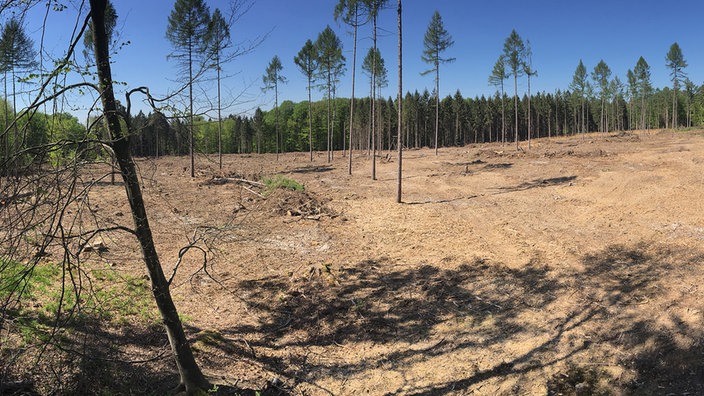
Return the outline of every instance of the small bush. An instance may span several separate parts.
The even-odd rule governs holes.
[[[294,180],[285,177],[281,175],[277,175],[274,177],[267,177],[262,179],[262,183],[264,183],[266,187],[265,196],[277,189],[286,189],[300,192],[304,191],[304,186],[300,183]]]

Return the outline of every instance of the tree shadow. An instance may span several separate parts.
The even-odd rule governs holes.
[[[420,387],[410,380],[387,394],[440,395],[474,391],[488,381],[499,382],[531,373],[540,373],[548,368],[565,378],[566,369],[595,356],[618,360],[612,364],[633,374],[617,378],[605,371],[594,371],[609,384],[603,392],[657,392],[661,389],[685,392],[702,392],[704,382],[704,347],[699,344],[704,335],[701,328],[672,314],[668,315],[676,326],[664,329],[657,325],[662,318],[654,318],[649,301],[663,302],[669,289],[662,279],[672,277],[672,272],[701,266],[703,256],[695,251],[639,244],[632,246],[609,246],[600,252],[582,257],[583,270],[554,270],[535,259],[523,268],[516,269],[478,259],[450,269],[425,264],[403,269],[384,259],[366,260],[346,268],[324,267],[305,276],[281,277],[277,276],[239,282],[235,288],[249,291],[249,308],[261,318],[257,324],[238,326],[222,330],[230,336],[243,335],[252,340],[250,347],[231,352],[257,362],[300,383],[315,384],[317,380],[332,376],[351,376],[382,366],[386,369],[403,371],[415,362],[462,353],[502,350],[518,340],[528,337],[535,340],[530,348],[485,367],[475,366],[470,376]],[[312,347],[350,348],[370,344],[407,345],[361,361],[328,363],[309,360],[301,350]],[[437,339],[438,329],[450,323],[468,323],[465,334]],[[550,318],[551,307],[568,303],[573,308]],[[545,323],[525,321],[525,314],[545,313]],[[545,377],[547,389],[558,389],[557,382]],[[613,350],[622,351],[627,357],[618,359]],[[599,393],[600,388],[592,388],[592,393]]]
[[[528,373],[543,379],[548,394],[704,394],[704,332],[701,319],[704,303],[699,301],[697,279],[687,277],[702,270],[704,254],[695,249],[641,243],[632,245],[611,245],[582,257],[581,268],[556,268],[545,265],[538,256],[519,269],[480,259],[455,266],[428,265],[406,266],[385,258],[363,260],[348,267],[314,266],[302,273],[239,281],[231,287],[248,292],[248,310],[259,318],[251,323],[221,329],[211,336],[196,328],[188,328],[199,361],[205,366],[220,367],[235,359],[278,374],[290,388],[303,383],[313,386],[325,378],[347,378],[380,368],[401,373],[420,361],[456,361],[457,356],[470,356],[464,374],[445,381],[421,385],[411,377],[386,394],[443,395],[477,392],[487,384],[519,383]],[[177,372],[161,326],[111,325],[96,319],[75,324],[71,337],[59,336],[51,359],[34,368],[33,376],[56,378],[62,394],[96,394],[165,393],[178,382]],[[383,345],[386,352],[366,355],[363,359],[313,359],[310,351],[357,350],[371,345]],[[290,389],[271,383],[258,390],[222,385],[219,394],[291,394]],[[511,348],[526,338],[531,346],[518,350]],[[621,374],[599,368],[601,364],[619,370]],[[337,393],[320,387],[318,393]]]
[[[511,163],[489,163],[484,166],[483,169],[486,170],[504,169],[508,169],[512,167],[514,165]]]
[[[476,338],[465,342],[446,342],[442,340],[427,348],[395,350],[376,360],[370,359],[358,364],[329,365],[307,361],[296,365],[275,353],[259,352],[255,359],[273,371],[311,383],[324,376],[358,373],[383,363],[400,369],[419,357],[443,356],[457,350],[497,345],[508,339],[530,331],[517,317],[527,309],[550,304],[563,286],[562,282],[550,276],[548,268],[535,262],[522,269],[513,269],[479,260],[463,264],[455,269],[444,269],[429,265],[400,270],[390,270],[388,261],[380,260],[364,260],[353,267],[315,271],[311,276],[294,279],[275,277],[240,282],[236,288],[249,291],[249,309],[257,312],[261,320],[259,324],[226,329],[222,332],[231,336],[246,334],[253,350],[274,352],[290,348],[352,346],[367,342],[389,344],[400,343],[417,344],[432,339],[435,327],[447,321],[461,320],[477,324]],[[253,359],[254,353],[243,349],[242,354]],[[303,370],[291,367],[305,365]]]
[[[312,165],[300,167],[289,170],[289,172],[294,173],[304,174],[313,173],[322,173],[331,171],[335,169],[334,167],[326,165],[320,166]]]
[[[478,197],[478,195],[471,195],[467,196],[463,196],[452,198],[435,200],[417,201],[405,201],[401,203],[409,205],[425,205],[430,204],[449,203],[464,200],[469,200]]]
[[[522,191],[531,189],[536,188],[541,188],[560,185],[570,183],[576,180],[577,176],[566,176],[562,177],[550,178],[545,179],[541,178],[537,179],[527,182],[522,183],[516,186],[506,187],[500,187],[499,190],[500,190],[497,194],[501,193]]]

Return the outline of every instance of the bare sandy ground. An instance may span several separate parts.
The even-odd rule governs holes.
[[[179,249],[194,241],[207,252],[205,268],[201,250],[192,249],[185,254],[172,287],[203,369],[215,382],[257,388],[274,379],[296,395],[579,394],[704,394],[703,300],[704,184],[704,133],[644,131],[635,133],[535,140],[518,153],[513,145],[479,145],[440,150],[438,157],[430,149],[405,151],[403,204],[395,203],[396,153],[378,158],[378,181],[370,178],[371,160],[363,153],[354,153],[353,176],[347,175],[347,159],[339,151],[331,164],[320,153],[312,164],[304,154],[227,156],[222,173],[214,161],[199,157],[197,178],[189,178],[187,157],[140,161],[151,220],[166,273],[173,271]],[[94,192],[104,220],[130,225],[122,187],[105,185]],[[136,245],[115,236],[102,260],[132,273],[143,274]],[[304,193],[277,190],[265,199],[258,185],[236,181],[280,173],[305,185]],[[166,356],[157,370],[173,370],[170,357]]]

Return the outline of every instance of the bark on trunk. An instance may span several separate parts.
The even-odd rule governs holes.
[[[155,247],[146,212],[136,167],[129,150],[128,135],[122,133],[113,89],[108,45],[104,17],[106,0],[90,0],[96,61],[101,90],[101,99],[110,134],[112,138],[111,148],[113,149],[125,186],[135,226],[136,235],[141,247],[144,261],[152,283],[152,291],[167,332],[168,338],[177,363],[180,376],[180,383],[178,389],[183,390],[189,395],[208,389],[209,385],[196,362],[185,334],[176,308],[170,295],[169,284],[165,277]]]
[[[397,141],[398,157],[397,180],[396,203],[402,203],[402,162],[403,150],[402,127],[402,70],[403,72],[402,63],[402,0],[398,0],[397,16],[398,18],[398,72],[397,123]]]

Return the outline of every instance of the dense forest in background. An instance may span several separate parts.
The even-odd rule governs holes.
[[[501,96],[466,98],[459,92],[440,100],[439,146],[444,147],[478,143],[502,141]],[[30,161],[57,160],[62,153],[64,159],[94,151],[87,150],[90,139],[86,140],[86,128],[70,113],[32,116],[29,127],[25,129],[21,118],[17,129],[25,132],[21,137],[10,133],[3,143],[3,153],[20,149]],[[605,130],[598,125],[603,113],[600,98],[588,98],[585,103],[585,117],[586,131],[623,131],[637,129],[671,128],[672,90],[667,88],[653,90],[643,104],[638,96],[623,93],[613,96],[603,111],[607,121]],[[132,118],[134,131],[130,139],[134,154],[138,156],[188,155],[188,124],[181,118],[168,117],[159,111],[147,114],[140,112]],[[553,93],[540,92],[531,96],[531,137],[543,137],[573,135],[581,132],[581,97],[567,90]],[[223,120],[222,153],[273,153],[276,149],[275,112],[257,109],[252,117],[229,115]],[[406,148],[433,147],[434,128],[434,99],[430,92],[406,92],[403,105],[403,129]],[[285,99],[278,107],[282,152],[309,151],[308,101],[296,103]],[[704,125],[704,89],[700,86],[678,92],[678,127],[699,127]],[[396,149],[396,101],[390,98],[377,100],[377,150]],[[369,150],[371,142],[371,98],[356,98],[352,143],[352,150]],[[348,150],[349,98],[336,98],[333,102],[333,145],[335,150]],[[205,154],[218,153],[218,128],[217,121],[196,117],[195,146],[197,152]],[[312,139],[314,152],[327,150],[327,101],[321,100],[312,104]],[[524,95],[519,102],[519,137],[522,141],[528,137],[528,97]],[[505,108],[506,141],[513,141],[514,110],[511,98],[507,94],[502,101]],[[43,158],[31,149],[52,142],[65,142],[61,151],[53,151],[54,158]],[[3,126],[7,125],[5,114],[13,115],[11,106],[0,100],[0,118]],[[93,128],[97,140],[101,128]]]

